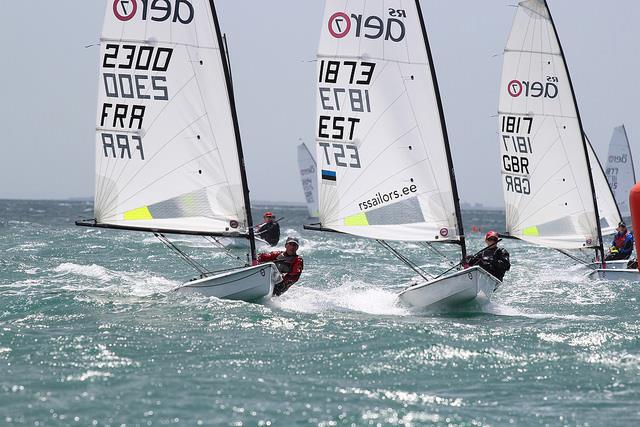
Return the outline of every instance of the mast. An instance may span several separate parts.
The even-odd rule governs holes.
[[[587,143],[583,126],[571,77],[562,46],[553,17],[548,6],[547,0],[543,0],[546,9],[549,14],[549,18],[559,47],[562,59],[567,75],[568,82],[571,89],[572,99],[573,99],[582,140],[584,152],[592,195],[593,204],[598,236],[598,246],[597,248],[600,252],[602,262],[604,262],[605,255],[604,254],[603,242],[599,211],[597,201],[594,182],[588,153]]]
[[[629,158],[631,166],[634,184],[636,181],[635,167],[634,165],[632,152],[630,146],[629,139],[627,134],[625,125],[623,124],[621,125],[625,138],[627,145],[627,146],[629,153]]]
[[[459,200],[459,195],[457,187],[454,169],[447,130],[440,92],[431,50],[428,38],[425,24],[419,0],[415,0],[416,6],[426,48],[435,93],[438,107],[446,154],[454,202],[457,225],[459,233],[462,259],[466,258],[466,244]]]
[[[216,10],[214,4],[214,0],[210,0],[210,4],[219,47],[224,71],[234,129],[239,164],[244,196],[244,202],[247,220],[248,233],[250,245],[251,257],[251,264],[257,263],[255,238],[249,193],[245,164],[241,140],[240,131],[236,108],[230,69],[227,53],[225,48],[227,39],[223,39]]]

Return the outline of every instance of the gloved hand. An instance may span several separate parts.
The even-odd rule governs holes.
[[[609,253],[613,254],[617,254],[619,253],[619,249],[616,247],[614,246],[609,248]]]

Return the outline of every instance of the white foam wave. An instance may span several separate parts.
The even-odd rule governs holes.
[[[148,296],[156,293],[168,291],[176,287],[180,283],[161,277],[152,275],[146,272],[130,272],[114,271],[98,265],[82,265],[71,263],[63,263],[54,269],[55,272],[60,274],[59,278],[67,278],[70,276],[78,276],[91,279],[97,279],[94,281],[83,281],[79,282],[66,280],[64,287],[69,290],[105,289],[120,291],[124,291],[135,296]]]
[[[345,276],[337,287],[320,290],[302,286],[295,286],[280,298],[275,298],[268,304],[290,310],[312,313],[331,311],[352,311],[380,315],[392,315],[396,316],[409,315],[409,310],[398,304],[396,293],[361,281],[353,281]]]

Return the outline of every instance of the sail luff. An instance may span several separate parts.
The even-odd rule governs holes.
[[[223,39],[215,6],[214,0],[210,0],[210,4],[214,26],[216,30],[225,77],[234,129],[242,187],[244,199],[244,205],[246,214],[248,233],[250,245],[250,253],[252,264],[257,262],[255,234],[251,209],[251,205],[243,149],[241,140],[239,123],[237,114],[228,53],[226,47],[226,38]]]
[[[450,146],[448,133],[441,96],[434,63],[422,10],[419,0],[415,0],[424,41],[427,52],[428,59],[438,107],[448,166],[449,168],[449,176],[453,195],[453,199],[458,230],[458,234],[461,247],[461,253],[462,259],[466,258],[466,244],[458,191],[453,162]]]
[[[547,10],[552,27],[558,44],[568,80],[573,100],[583,144],[583,149],[589,177],[589,183],[591,190],[598,236],[599,241],[598,244],[602,261],[605,258],[602,233],[596,191],[590,163],[586,138],[584,129],[576,97],[574,88],[566,59],[562,45],[558,34],[556,25],[548,5],[547,0],[544,0],[544,4]]]

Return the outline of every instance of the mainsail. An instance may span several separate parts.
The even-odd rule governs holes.
[[[500,87],[499,118],[500,144],[502,159],[502,182],[506,206],[507,231],[512,236],[544,246],[562,249],[601,247],[601,236],[598,209],[587,146],[570,78],[560,43],[545,0],[528,0],[519,3],[505,51]]]
[[[317,126],[316,143],[319,187],[320,221],[323,228],[374,239],[409,241],[461,241],[463,233],[459,212],[458,198],[442,108],[419,2],[396,0],[327,0],[317,60]]]
[[[589,158],[595,189],[600,217],[600,222],[602,235],[605,236],[616,233],[616,228],[618,224],[622,219],[612,191],[607,181],[607,177],[589,139],[587,137],[587,145]]]
[[[630,211],[628,199],[630,190],[636,181],[633,159],[625,127],[623,125],[615,128],[610,142],[606,167],[607,178],[616,200],[621,213],[625,217],[630,217]]]
[[[160,8],[153,2],[134,0],[110,0],[107,4],[101,42],[101,62],[96,134],[95,225],[120,228],[213,235],[246,235],[252,228],[246,179],[244,173],[241,147],[228,66],[213,1],[207,0],[166,0]]]
[[[309,215],[312,219],[319,216],[318,207],[318,202],[317,167],[316,162],[305,143],[301,143],[297,149],[297,156],[303,190],[305,197]]]

